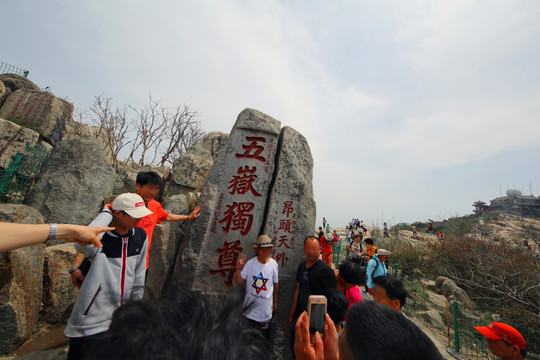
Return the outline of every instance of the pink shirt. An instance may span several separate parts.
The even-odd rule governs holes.
[[[362,302],[363,300],[360,288],[357,285],[353,287],[348,289],[344,288],[342,292],[346,297],[349,301],[348,308],[350,309],[355,303]]]

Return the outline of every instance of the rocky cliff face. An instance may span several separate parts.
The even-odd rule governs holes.
[[[288,350],[284,328],[294,289],[296,267],[303,258],[302,241],[315,227],[315,206],[312,183],[313,159],[306,139],[292,128],[282,127],[279,121],[254,109],[246,109],[241,112],[230,134],[212,132],[203,137],[197,147],[190,149],[175,161],[172,168],[139,165],[121,161],[122,172],[114,172],[112,155],[104,151],[104,139],[95,138],[95,129],[73,121],[73,104],[41,90],[27,79],[13,75],[0,75],[0,158],[7,162],[27,145],[41,144],[51,149],[25,200],[26,205],[0,205],[2,221],[35,223],[48,222],[87,224],[98,214],[104,201],[109,202],[114,193],[135,192],[135,175],[140,171],[155,171],[163,177],[164,185],[158,199],[169,213],[188,215],[198,203],[202,208],[202,216],[194,221],[156,225],[150,255],[150,264],[145,293],[146,298],[160,297],[166,284],[173,279],[181,281],[195,289],[222,294],[230,292],[237,257],[242,253],[252,257],[254,253],[250,248],[260,234],[268,234],[274,243],[273,256],[279,264],[279,297],[280,311],[276,316],[275,353],[285,354]],[[78,293],[67,272],[75,255],[72,245],[52,243],[1,254],[0,313],[0,353],[9,353],[30,336],[39,318],[48,323],[64,322]]]

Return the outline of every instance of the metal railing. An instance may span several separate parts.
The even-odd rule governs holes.
[[[461,307],[457,301],[446,301],[446,305],[444,308],[430,301],[428,296],[417,293],[421,285],[416,286],[420,281],[404,275],[400,273],[398,264],[396,262],[389,270],[393,275],[402,279],[407,290],[413,297],[413,304],[406,306],[407,314],[415,318],[415,321],[424,322],[421,318],[416,316],[418,312],[433,309],[440,313],[445,327],[440,329],[440,337],[446,337],[448,342],[448,352],[453,356],[459,359],[493,359],[495,358],[488,350],[483,336],[474,329],[474,326],[485,326],[494,321],[490,314],[473,311]],[[522,334],[527,344],[527,359],[540,360],[540,330],[533,328],[510,324]],[[424,299],[417,301],[422,296]]]
[[[4,160],[0,161],[0,203],[9,203],[18,204],[22,203],[34,182],[38,178],[43,163],[49,155],[50,150],[38,145],[36,146],[30,146],[27,144],[23,153],[17,153],[11,157],[11,160]]]
[[[25,77],[28,77],[29,71],[15,66],[9,64],[4,62],[0,62],[0,74],[10,73],[15,74],[21,75]]]

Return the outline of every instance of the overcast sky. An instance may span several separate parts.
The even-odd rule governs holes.
[[[333,226],[342,226],[354,216],[371,223],[424,221],[471,213],[474,200],[490,201],[508,188],[523,188],[528,195],[530,183],[537,197],[540,183],[540,4],[539,0],[522,1],[400,1],[203,1],[52,1],[4,1],[0,60],[30,70],[29,78],[44,89],[47,85],[56,96],[67,97],[81,110],[89,107],[95,95],[103,94],[114,99],[116,105],[143,106],[149,93],[169,108],[185,103],[199,110],[204,130],[229,132],[242,108],[255,108],[300,131],[308,139],[315,162],[314,187],[319,224],[324,215]]]

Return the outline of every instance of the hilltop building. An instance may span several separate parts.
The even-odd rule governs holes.
[[[479,200],[472,205],[474,208],[473,212],[478,215],[480,215],[487,211],[502,211],[527,216],[540,217],[540,197],[536,197],[532,195],[522,195],[521,191],[517,189],[508,189],[505,196],[496,198],[490,201],[489,207],[485,202]]]

